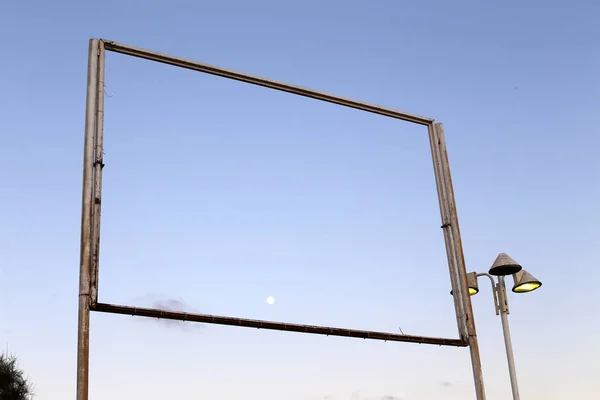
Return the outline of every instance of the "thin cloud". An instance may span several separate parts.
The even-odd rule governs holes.
[[[136,306],[143,307],[150,307],[156,309],[167,311],[197,313],[199,312],[184,302],[175,298],[154,294],[147,294],[132,301]],[[172,320],[167,319],[138,317],[134,320],[142,322],[158,324],[167,328],[176,328],[185,331],[194,331],[205,328],[206,324],[191,322]]]
[[[190,312],[190,307],[182,301],[172,298],[156,300],[152,303],[152,307],[157,309],[166,311],[185,312],[187,311]],[[185,331],[188,331],[202,327],[204,324],[200,325],[199,323],[173,320],[165,319],[152,319],[165,327],[176,327],[181,329]]]

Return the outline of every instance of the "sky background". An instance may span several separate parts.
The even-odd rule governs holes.
[[[16,355],[34,383],[38,399],[59,400],[75,397],[77,304],[83,136],[88,39],[96,36],[431,117],[444,123],[468,269],[485,272],[499,252],[508,253],[545,284],[540,290],[526,295],[509,294],[514,351],[523,399],[597,399],[600,394],[599,296],[600,234],[600,132],[593,118],[600,108],[599,3],[592,1],[353,1],[155,2],[123,0],[98,2],[5,0],[0,5],[0,31],[3,55],[0,67],[0,345]],[[100,281],[100,301],[141,306],[170,306],[190,311],[434,336],[457,337],[428,140],[424,127],[206,75],[111,53],[107,55],[104,183]],[[117,315],[92,314],[90,399],[181,398],[264,400],[426,400],[475,398],[468,349],[303,335],[229,327],[180,325]],[[473,298],[488,400],[511,398],[500,319],[494,313],[489,283],[480,281],[481,293]],[[270,294],[277,299],[275,306],[265,303]]]

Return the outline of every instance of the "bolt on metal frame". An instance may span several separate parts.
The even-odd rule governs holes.
[[[485,400],[485,396],[478,343],[468,289],[465,264],[447,152],[442,124],[428,118],[275,81],[177,57],[101,39],[90,39],[89,46],[83,172],[78,328],[77,381],[77,400],[88,400],[90,311],[132,315],[187,321],[346,337],[451,346],[470,347],[470,352],[477,400]],[[100,227],[103,157],[103,137],[105,58],[106,50],[227,78],[311,98],[426,126],[428,131],[447,256],[455,307],[459,338],[441,338],[297,324],[202,314],[194,314],[108,304],[98,302],[98,286],[100,243]]]

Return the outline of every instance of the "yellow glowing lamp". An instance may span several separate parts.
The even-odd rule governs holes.
[[[516,293],[525,293],[533,291],[537,289],[542,286],[542,283],[532,275],[525,270],[521,270],[513,275],[514,285],[512,291]]]
[[[478,285],[477,276],[475,272],[473,272],[467,274],[467,281],[469,293],[470,297],[478,293],[479,292]],[[453,291],[449,292],[452,296],[453,292]]]

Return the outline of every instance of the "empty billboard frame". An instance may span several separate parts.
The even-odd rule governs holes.
[[[77,400],[88,400],[89,364],[89,335],[91,311],[175,320],[335,336],[349,337],[378,340],[465,347],[470,349],[477,400],[485,399],[477,339],[470,299],[468,293],[465,265],[451,177],[442,124],[428,118],[275,81],[177,57],[101,39],[90,39],[88,64],[83,173],[78,326],[77,388]],[[102,186],[104,101],[105,51],[109,51],[205,73],[327,102],[425,126],[429,137],[443,231],[458,329],[459,338],[430,337],[269,321],[214,315],[178,312],[173,311],[102,303],[98,301],[98,285]]]

